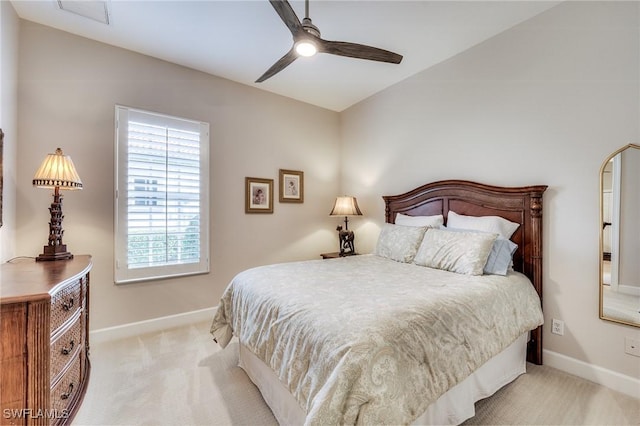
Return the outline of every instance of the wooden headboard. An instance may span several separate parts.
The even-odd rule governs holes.
[[[386,222],[394,224],[397,213],[415,216],[443,215],[447,224],[448,211],[452,210],[458,214],[474,216],[499,216],[521,225],[510,239],[519,246],[513,258],[514,269],[528,276],[540,297],[541,303],[543,291],[542,266],[542,196],[547,187],[543,185],[520,187],[500,187],[460,180],[446,180],[426,184],[403,194],[383,197],[386,207]],[[527,361],[542,365],[542,326],[532,331],[527,350]]]

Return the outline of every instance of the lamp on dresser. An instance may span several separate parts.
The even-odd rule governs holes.
[[[63,234],[62,221],[64,217],[62,213],[62,196],[59,190],[81,190],[83,186],[79,176],[70,157],[64,154],[59,147],[54,154],[48,154],[36,172],[33,181],[33,186],[41,188],[54,189],[53,200],[49,209],[50,215],[48,243],[44,248],[43,253],[36,258],[37,261],[47,261],[71,259],[73,256],[67,249],[66,245],[62,241]]]
[[[341,225],[336,228],[339,234],[340,248],[340,256],[352,255],[355,254],[354,240],[355,238],[353,231],[348,230],[348,216],[360,216],[362,213],[358,206],[357,199],[352,196],[341,196],[336,198],[334,205],[330,214],[330,216],[344,216],[344,230]]]

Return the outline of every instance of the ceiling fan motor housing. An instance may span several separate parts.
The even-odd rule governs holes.
[[[317,37],[320,37],[320,32],[318,28],[313,24],[310,18],[305,17],[302,22],[302,26],[305,31]]]

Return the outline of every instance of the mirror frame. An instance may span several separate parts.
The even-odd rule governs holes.
[[[640,145],[632,143],[630,143],[617,150],[607,157],[601,165],[599,179],[600,184],[599,197],[600,202],[599,205],[600,209],[599,216],[600,219],[599,224],[599,276],[599,291],[600,295],[599,300],[599,318],[604,320],[635,327],[640,327],[640,323],[637,323],[607,316],[604,315],[604,302],[603,263],[604,241],[602,225],[604,222],[604,171],[608,163],[617,155],[628,149],[640,149]]]

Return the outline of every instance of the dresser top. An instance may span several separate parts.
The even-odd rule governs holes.
[[[75,255],[73,259],[50,261],[36,261],[30,258],[18,259],[0,265],[0,304],[11,303],[49,299],[52,293],[69,282],[87,274],[92,267],[91,255]]]

